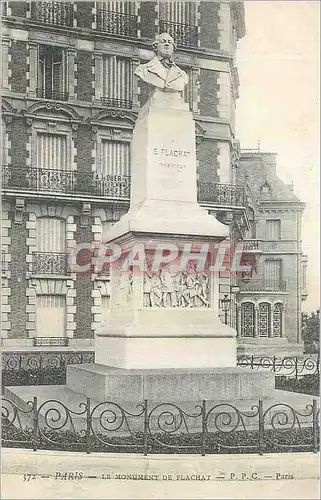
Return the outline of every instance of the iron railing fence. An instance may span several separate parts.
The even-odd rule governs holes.
[[[96,18],[97,30],[102,31],[108,34],[112,35],[123,36],[131,38],[136,38],[138,29],[138,16],[122,13],[105,10],[101,9],[97,9]]]
[[[2,382],[4,386],[21,385],[44,385],[57,383],[62,384],[66,384],[66,366],[70,364],[95,363],[95,355],[94,351],[78,352],[67,352],[51,351],[45,352],[41,351],[37,352],[2,352]],[[263,370],[271,372],[280,377],[292,378],[296,380],[302,379],[307,375],[312,376],[316,387],[319,382],[320,372],[320,357],[314,357],[269,357],[249,356],[243,355],[237,361],[237,367],[255,370]],[[46,339],[49,339],[47,345],[50,346],[50,336],[42,337],[40,341],[35,342],[35,346],[41,346],[45,345]],[[55,374],[55,378],[51,376],[51,372]],[[62,338],[62,342],[65,342],[65,338]]]
[[[32,253],[32,274],[45,274],[65,276],[69,274],[68,257],[68,253],[50,252],[36,252],[38,251]]]
[[[159,20],[159,33],[168,32],[173,38],[178,46],[181,46],[193,48],[198,48],[198,27],[189,24],[177,23],[165,20]]]
[[[132,109],[133,104],[132,100],[128,99],[112,98],[106,96],[102,96],[101,99],[102,104],[108,107],[112,107],[126,109]]]
[[[198,190],[198,201],[204,203],[212,203],[216,205],[224,206],[228,207],[241,206],[245,206],[246,201],[245,196],[245,191],[243,186],[208,182],[197,182]]]
[[[36,91],[36,97],[50,100],[54,100],[67,101],[69,96],[68,92],[60,91],[53,88],[37,88]]]
[[[22,370],[28,370],[39,371],[43,369],[57,368],[64,368],[68,365],[75,364],[94,363],[94,351],[79,351],[61,352],[57,351],[51,352],[2,352],[2,372],[18,372]]]
[[[281,292],[287,292],[287,284],[286,280],[282,279],[256,279],[248,278],[248,279],[240,281],[239,286],[241,290],[262,291]]]
[[[95,405],[89,397],[77,406],[68,407],[61,401],[53,399],[42,402],[35,396],[32,401],[17,404],[5,396],[2,400],[2,437],[4,446],[26,447],[34,449],[50,449],[91,452],[131,452],[147,454],[152,453],[198,453],[202,455],[217,453],[256,453],[300,451],[311,451],[317,453],[319,446],[319,411],[317,400],[313,399],[306,407],[297,409],[286,403],[276,403],[271,405],[261,400],[245,411],[232,404],[204,401],[179,404],[168,402],[154,402],[147,400],[122,404],[112,401],[106,401]]]
[[[113,175],[74,171],[70,170],[61,170],[33,167],[17,167],[8,165],[4,165],[2,169],[2,185],[3,189],[12,189],[66,193],[78,195],[82,195],[117,198],[129,200],[130,194],[130,177],[121,175]]]
[[[315,375],[318,379],[320,376],[320,356],[310,357],[287,357],[267,356],[243,355],[237,359],[237,366],[240,367],[249,368],[253,370],[264,370],[275,373],[276,375],[280,375],[288,377],[293,377],[297,380],[305,375]]]
[[[32,2],[31,7],[31,18],[42,23],[46,24],[50,24],[58,26],[66,26],[73,27],[73,3],[69,2],[58,2],[54,1],[48,2],[38,1],[36,2]]]

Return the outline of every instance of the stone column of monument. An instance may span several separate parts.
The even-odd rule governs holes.
[[[136,74],[151,86],[149,99],[141,110],[134,128],[131,153],[131,194],[130,211],[109,231],[109,242],[122,247],[121,257],[111,264],[111,309],[109,319],[97,332],[95,350],[95,365],[69,366],[67,372],[67,385],[71,389],[101,400],[112,397],[122,399],[148,398],[155,399],[218,398],[227,399],[255,396],[254,390],[247,377],[253,378],[253,374],[240,373],[236,366],[236,331],[218,320],[218,274],[207,269],[213,264],[213,254],[209,250],[205,268],[199,270],[192,259],[182,268],[183,249],[188,245],[198,250],[205,244],[212,248],[228,236],[228,228],[206,212],[197,202],[195,131],[193,116],[180,94],[187,82],[187,76],[172,60],[174,40],[166,33],[159,36],[155,43],[156,55],[149,63],[137,67]],[[162,246],[177,252],[175,259],[154,269],[155,255]],[[146,265],[144,269],[132,262],[133,257],[142,258],[138,249],[142,247]],[[265,374],[256,376],[256,387],[259,388],[258,378],[264,378]],[[269,384],[269,391],[274,382]]]

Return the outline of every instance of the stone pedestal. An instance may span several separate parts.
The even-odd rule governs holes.
[[[197,202],[195,132],[193,116],[179,95],[156,90],[142,109],[135,125],[132,144],[132,181],[130,210],[108,233],[109,242],[121,246],[121,257],[111,264],[111,309],[108,322],[97,331],[96,342],[96,360],[99,364],[126,369],[141,369],[210,368],[236,365],[236,331],[220,322],[218,315],[218,271],[213,271],[215,247],[228,236],[228,228],[206,212]],[[205,258],[198,268],[200,252]],[[191,258],[185,258],[187,253],[191,254]]]
[[[192,370],[176,369],[169,370],[141,369],[126,370],[108,367],[99,364],[67,365],[67,388],[78,394],[82,394],[99,402],[108,401],[130,401],[138,403],[146,399],[159,402],[186,402],[190,401],[199,402],[204,399],[211,401],[231,401],[235,403],[242,400],[251,400],[272,398],[275,394],[274,381],[274,374],[270,373],[253,371],[240,368],[197,369]]]

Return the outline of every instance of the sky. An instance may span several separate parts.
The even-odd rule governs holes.
[[[319,277],[320,273],[319,220],[319,76],[319,1],[245,0],[246,36],[238,42],[237,63],[240,81],[240,96],[237,102],[236,133],[242,148],[256,148],[259,140],[261,152],[277,152],[277,173],[281,179],[287,183],[294,182],[294,192],[306,206],[304,213],[302,228],[303,251],[309,258],[307,274],[309,299],[302,303],[303,310],[312,311],[319,307]]]

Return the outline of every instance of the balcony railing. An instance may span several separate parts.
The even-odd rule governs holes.
[[[50,24],[60,26],[73,26],[73,4],[65,2],[32,2],[32,13],[31,15],[32,19],[46,24]]]
[[[101,100],[103,105],[111,107],[127,109],[131,109],[132,107],[132,100],[123,99],[104,97],[102,97]]]
[[[13,189],[64,193],[69,194],[117,198],[129,200],[130,194],[130,176],[111,175],[65,170],[60,170],[32,167],[27,167],[23,168],[4,165],[2,168],[2,187],[5,189]]]
[[[48,89],[37,88],[36,90],[36,94],[38,98],[42,98],[52,100],[56,100],[67,101],[68,99],[68,93],[55,90],[50,88]]]
[[[173,38],[178,46],[193,47],[198,47],[198,30],[197,26],[190,25],[186,24],[172,22],[165,20],[159,20],[159,33],[168,32]]]
[[[2,187],[5,189],[18,189],[25,190],[67,193],[78,195],[82,195],[117,198],[129,200],[130,196],[130,176],[100,174],[96,173],[51,169],[32,167],[13,167],[9,165],[3,165],[2,170]],[[198,190],[198,201],[202,204],[209,204],[218,205],[224,207],[243,207],[245,204],[245,198],[243,186],[213,183],[205,183],[199,182],[197,186]]]
[[[242,290],[257,291],[286,292],[287,286],[286,281],[281,279],[277,280],[257,279],[249,279],[249,281],[240,281],[239,286],[241,291]]]
[[[132,15],[115,12],[99,9],[97,9],[96,19],[97,25],[97,30],[102,31],[106,33],[111,35],[124,36],[132,38],[137,38],[138,19],[136,15]]]
[[[50,252],[33,252],[32,257],[32,273],[35,274],[58,275],[65,276],[69,274],[68,269],[68,254],[64,253]]]
[[[259,245],[259,240],[255,239],[251,240],[243,240],[242,243],[242,248],[243,252],[251,252],[258,251],[260,250]]]
[[[233,185],[226,184],[198,182],[198,201],[201,203],[211,203],[216,205],[232,207],[233,206],[245,206],[245,192],[243,186]]]

